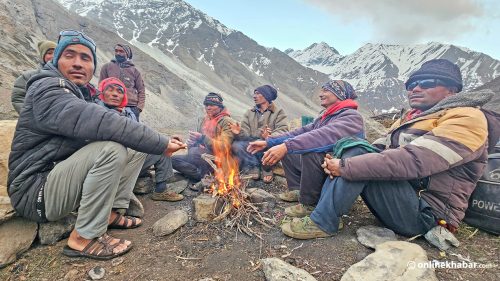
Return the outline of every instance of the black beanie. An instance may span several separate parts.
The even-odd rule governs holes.
[[[459,67],[455,64],[448,60],[444,59],[433,59],[422,64],[422,66],[418,70],[411,74],[409,78],[405,84],[406,87],[413,82],[424,79],[439,79],[450,84],[446,86],[452,86],[457,87],[459,93],[463,87],[462,76]]]
[[[276,99],[277,97],[277,90],[271,86],[269,85],[264,85],[255,89],[254,92],[258,92],[259,93],[270,103]]]
[[[206,96],[204,100],[203,105],[207,106],[208,105],[213,105],[221,107],[219,108],[224,108],[223,101],[223,99],[220,94],[211,92]]]

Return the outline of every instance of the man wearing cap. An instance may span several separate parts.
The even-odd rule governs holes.
[[[323,184],[326,178],[321,165],[327,152],[330,152],[338,140],[344,137],[353,136],[364,138],[363,119],[360,113],[356,110],[358,106],[355,101],[357,97],[353,88],[348,82],[341,80],[332,80],[323,85],[319,95],[321,104],[325,109],[320,117],[316,118],[313,123],[297,129],[291,132],[269,137],[265,140],[251,141],[247,150],[253,154],[268,148],[262,159],[262,165],[273,165],[281,160],[284,168],[289,191],[279,195],[282,200],[293,202],[298,200],[300,204],[284,209],[287,215],[295,217],[302,217],[310,213],[318,202]]]
[[[40,67],[36,69],[30,70],[24,72],[15,80],[14,85],[11,96],[11,102],[15,110],[19,114],[21,110],[24,103],[26,92],[26,85],[29,79],[40,72],[44,65],[52,59],[56,43],[48,40],[44,40],[37,43],[40,62]]]
[[[131,49],[128,45],[122,44],[116,44],[114,49],[115,53],[115,58],[111,60],[111,62],[106,63],[101,69],[99,81],[103,80],[110,77],[115,77],[121,80],[125,85],[127,89],[128,101],[127,107],[131,108],[139,121],[139,116],[144,108],[145,102],[145,86],[141,74],[132,61],[133,54]]]
[[[119,210],[128,208],[132,190],[147,153],[170,155],[185,145],[176,140],[170,140],[142,124],[122,117],[96,104],[86,102],[80,90],[92,78],[96,65],[96,46],[92,39],[81,32],[72,30],[61,31],[52,62],[47,63],[41,72],[30,79],[27,86],[28,90],[24,106],[18,121],[9,159],[8,192],[13,206],[18,215],[38,222],[57,221],[74,211],[78,212],[75,228],[71,233],[63,253],[72,257],[86,257],[98,259],[110,259],[128,252],[132,246],[131,241],[114,238],[106,233],[108,228],[133,228],[141,225],[142,221],[137,218],[120,215]]]
[[[188,146],[188,155],[176,155],[172,157],[172,162],[173,168],[185,176],[192,181],[196,182],[201,180],[203,176],[213,171],[209,164],[200,157],[204,153],[208,153],[213,154],[214,146],[221,148],[225,146],[230,149],[234,136],[231,130],[231,124],[235,123],[230,114],[223,104],[223,99],[221,95],[217,93],[209,93],[205,98],[203,103],[206,114],[199,126],[196,132],[189,132],[189,138],[187,142]],[[194,190],[196,187],[191,186]]]
[[[340,229],[342,216],[348,213],[356,198],[360,195],[373,214],[387,227],[399,234],[409,237],[422,234],[431,242],[443,250],[448,249],[450,243],[456,246],[458,242],[451,233],[456,231],[468,205],[468,200],[485,166],[487,158],[487,122],[485,116],[477,107],[482,105],[491,98],[491,94],[483,92],[458,94],[462,89],[462,77],[458,66],[445,59],[436,59],[425,62],[416,72],[412,73],[405,84],[411,109],[399,120],[395,122],[386,136],[375,141],[374,145],[384,151],[377,153],[366,153],[364,149],[355,148],[346,152],[348,156],[342,155],[343,159],[325,158],[324,169],[326,174],[332,176],[325,183],[319,202],[311,215],[284,225],[282,229],[285,234],[297,238],[306,239],[333,235]]]
[[[179,201],[183,199],[183,195],[177,193],[169,190],[167,182],[173,177],[173,171],[171,158],[165,155],[160,155],[148,154],[141,169],[141,173],[146,171],[150,167],[154,165],[156,185],[151,199],[161,201]],[[113,110],[119,114],[137,122],[136,116],[127,106],[127,90],[123,82],[116,78],[111,77],[103,80],[98,84],[99,93],[96,103],[106,108]],[[177,138],[180,142],[180,138],[173,136],[173,138]]]
[[[273,87],[269,85],[264,85],[255,89],[253,97],[255,106],[247,111],[244,115],[241,123],[235,123],[232,127],[235,138],[232,147],[233,152],[238,159],[240,168],[257,181],[260,177],[260,169],[263,153],[260,152],[254,155],[250,153],[246,150],[250,141],[260,140],[265,140],[267,137],[280,135],[288,131],[287,117],[283,109],[277,107],[273,101],[277,98],[277,90]],[[265,183],[270,183],[273,178],[272,167],[265,165],[262,169],[262,178]]]

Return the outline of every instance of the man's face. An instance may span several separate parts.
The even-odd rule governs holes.
[[[253,97],[254,101],[256,105],[261,105],[267,103],[267,101],[262,94],[257,91],[255,91]]]
[[[58,65],[57,66],[62,75],[77,85],[82,86],[86,84],[91,80],[94,70],[94,63],[93,56],[91,50],[87,47],[83,45],[79,44],[70,45],[64,49],[58,61]]]
[[[207,114],[210,118],[212,118],[219,114],[222,110],[223,109],[218,106],[214,105],[206,105],[205,108],[205,110]]]
[[[108,105],[113,107],[117,107],[121,105],[122,102],[124,97],[124,93],[122,91],[119,86],[113,85],[108,85],[103,93],[103,98],[104,98],[103,102]]]
[[[320,100],[320,105],[325,108],[327,108],[338,101],[339,100],[338,97],[331,92],[327,90],[321,89],[319,96]]]
[[[454,94],[449,89],[445,87],[440,85],[430,88],[424,89],[418,84],[416,87],[408,91],[408,95],[409,103],[411,108],[416,109],[423,111],[430,109],[440,101],[445,98]]]
[[[121,47],[120,46],[116,46],[115,49],[115,55],[124,56],[122,57],[127,57],[126,51]]]
[[[47,62],[52,60],[54,53],[54,49],[52,48],[50,48],[45,54],[43,59],[45,64],[46,62],[47,64]]]

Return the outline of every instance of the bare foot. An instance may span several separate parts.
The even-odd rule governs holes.
[[[126,227],[130,227],[132,225],[132,221],[131,219],[127,219],[125,216],[121,216],[123,217],[118,221],[117,225],[122,225]],[[108,221],[108,225],[109,225],[117,218],[115,217],[121,215],[113,211],[112,211],[110,215],[110,217]],[[136,221],[136,225],[140,225],[142,222],[141,218],[135,217]]]
[[[273,176],[265,176],[264,175],[263,180],[265,183],[269,183],[272,182],[273,178]]]
[[[80,236],[74,228],[69,237],[67,244],[69,247],[75,250],[81,251],[90,243],[92,239],[86,239]],[[128,240],[124,240],[126,241],[122,243],[113,249],[113,253],[119,253],[127,249],[128,247],[131,243],[132,242]],[[110,245],[114,245],[120,242],[120,239],[114,238],[113,239],[110,244]]]

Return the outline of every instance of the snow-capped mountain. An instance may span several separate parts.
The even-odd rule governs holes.
[[[242,33],[227,27],[181,0],[148,1],[144,0],[132,1],[104,0],[58,0],[63,6],[93,21],[102,27],[114,32],[165,66],[187,83],[193,97],[189,102],[199,104],[203,95],[210,91],[222,92],[232,111],[240,114],[252,104],[251,96],[255,88],[263,84],[270,84],[276,87],[280,94],[277,104],[288,109],[292,118],[304,114],[316,114],[319,108],[312,98],[321,83],[328,80],[328,76],[320,72],[304,67],[279,50],[261,46]],[[111,56],[113,46],[100,47]]]
[[[318,55],[318,63],[305,63],[303,57],[307,57],[309,62],[314,62],[317,52],[310,50],[306,52],[310,47],[302,52],[295,51],[288,54],[305,66],[327,73],[334,79],[345,79],[351,83],[360,94],[360,102],[372,110],[386,110],[392,108],[399,108],[407,106],[406,93],[404,87],[404,83],[412,72],[419,68],[423,62],[437,58],[445,58],[460,66],[463,78],[465,90],[471,90],[487,82],[500,75],[500,61],[496,60],[485,54],[473,51],[469,49],[452,45],[433,43],[426,44],[404,45],[366,44],[352,54],[344,56],[337,55],[326,61],[322,55]],[[324,44],[323,48],[327,49],[328,45]]]
[[[337,50],[330,46],[324,42],[319,43],[314,43],[310,46],[303,50],[298,50],[288,49],[284,52],[303,65],[319,71],[325,73],[329,73],[331,67],[337,63],[342,57]]]

